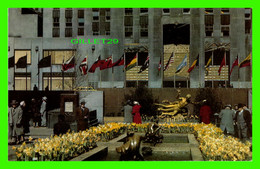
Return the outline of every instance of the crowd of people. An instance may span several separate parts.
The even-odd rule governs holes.
[[[19,144],[24,141],[25,141],[25,134],[30,132],[30,126],[39,127],[46,127],[46,118],[47,111],[46,106],[47,102],[47,98],[48,97],[44,96],[41,101],[38,101],[34,98],[32,98],[30,104],[28,104],[24,101],[18,102],[16,100],[12,100],[8,109],[8,139],[9,144]]]

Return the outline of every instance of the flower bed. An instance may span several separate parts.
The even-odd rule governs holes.
[[[97,141],[108,141],[119,136],[127,130],[137,132],[146,132],[148,123],[142,124],[137,124],[133,123],[129,124],[119,123],[107,123],[107,124],[96,126],[98,127],[93,127],[88,130],[75,133],[73,132],[58,136],[52,136],[49,138],[35,140],[32,146],[23,143],[19,148],[13,147],[16,152],[17,160],[22,161],[29,161],[33,160],[42,161],[64,161],[75,157],[95,147]],[[252,153],[250,149],[251,144],[249,142],[243,143],[236,138],[232,137],[225,137],[221,129],[212,124],[207,125],[195,123],[171,124],[163,123],[165,124],[160,124],[162,133],[181,133],[185,134],[193,133],[199,142],[202,153],[205,160],[223,161],[252,160]]]

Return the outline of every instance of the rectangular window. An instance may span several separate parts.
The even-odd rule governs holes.
[[[163,10],[163,14],[170,14],[170,9],[168,8],[163,8],[162,12]]]
[[[59,26],[60,22],[59,24],[59,18],[53,18],[53,27],[59,27],[60,25]]]
[[[133,8],[125,8],[125,14],[126,16],[133,15]]]
[[[230,15],[221,15],[221,25],[230,25]]]
[[[105,31],[110,31],[110,22],[105,22]]]
[[[133,29],[132,26],[125,26],[125,37],[132,37],[133,33]]]
[[[64,62],[70,58],[75,55],[76,51],[74,50],[44,50],[44,54],[43,52],[44,56],[42,57],[46,57],[50,55],[51,55],[51,62],[52,64],[56,64],[60,65]]]
[[[93,21],[98,21],[99,19],[99,10],[98,9],[96,10],[93,9],[92,13],[93,15]]]
[[[29,73],[28,72],[26,77],[26,73],[16,73],[15,76],[15,90],[31,90],[31,74]],[[27,84],[26,82],[27,79]]]
[[[99,22],[93,22],[92,25],[92,31],[94,32],[95,30],[95,32],[99,31]]]
[[[229,27],[221,27],[221,30],[222,36],[229,36]]]
[[[141,26],[140,33],[141,37],[148,37],[148,16],[147,15],[145,16],[140,16],[140,28]]]
[[[148,13],[148,8],[140,8],[140,12],[141,14],[146,13]]]
[[[53,18],[59,18],[60,16],[60,10],[58,9],[53,9]]]
[[[31,50],[15,50],[15,64],[16,64],[18,60],[22,57],[27,56],[27,64],[31,64]]]
[[[58,28],[53,28],[53,37],[59,37],[60,35],[60,29]]]
[[[84,28],[78,28],[78,35],[82,35],[80,36],[84,35]]]
[[[78,10],[78,18],[84,18],[84,10]]]
[[[245,20],[245,32],[246,34],[250,34],[251,33],[251,29],[252,23],[251,25],[251,20]]]
[[[84,26],[84,18],[78,18],[78,26]]]
[[[65,28],[65,37],[72,37],[72,28]]]
[[[110,21],[110,9],[109,9],[105,11],[106,21]]]
[[[72,9],[66,9],[65,12],[65,18],[72,18],[73,14],[72,16]]]
[[[48,88],[48,89],[53,91],[67,90],[65,91],[73,90],[74,78],[74,76],[69,73],[67,74],[66,72],[64,75],[64,79],[61,74],[62,73],[52,73],[52,77],[50,74],[51,73],[45,73],[43,76],[43,87],[44,89]]]
[[[205,15],[205,26],[213,26],[214,24],[214,15]]]
[[[66,18],[66,25],[67,27],[71,27],[72,25],[72,18]]]
[[[183,14],[190,14],[190,8],[183,8]]]
[[[133,26],[133,16],[125,16],[124,23],[125,26]]]

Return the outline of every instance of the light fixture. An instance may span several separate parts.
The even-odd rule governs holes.
[[[10,46],[8,46],[8,53],[10,50]]]
[[[94,53],[95,49],[95,45],[92,45],[92,53]]]
[[[36,53],[37,51],[38,53],[39,48],[37,45],[35,48]]]

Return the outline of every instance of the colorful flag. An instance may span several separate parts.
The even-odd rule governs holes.
[[[147,56],[147,58],[144,63],[141,67],[138,73],[140,73],[147,69],[149,66],[149,56]]]
[[[219,75],[220,75],[222,67],[226,65],[226,53],[225,51],[224,56],[222,60],[221,64],[218,71]]]
[[[239,68],[246,67],[246,66],[250,66],[251,65],[251,61],[252,53],[251,53],[239,64]]]
[[[16,68],[26,68],[27,64],[27,55],[24,56],[18,59],[17,63],[16,64]]]
[[[164,71],[166,71],[169,67],[171,64],[172,63],[174,62],[174,54],[173,51],[169,59],[168,60],[168,61],[164,67]]]
[[[47,55],[49,56],[45,57],[39,61],[38,66],[38,68],[50,67],[51,65],[51,55]]]
[[[86,75],[87,74],[88,66],[87,58],[86,56],[80,64],[79,68],[81,72],[82,75]]]
[[[199,65],[199,53],[196,59],[195,59],[191,66],[188,70],[187,72],[190,73],[195,67]]]
[[[124,65],[124,53],[119,59],[118,61],[117,59],[117,61],[113,63],[111,67]]]
[[[109,57],[105,59],[103,64],[101,65],[100,66],[100,70],[105,70],[103,69],[111,68],[113,63],[112,62],[112,56]]]
[[[211,63],[212,59],[212,55],[207,62],[206,66],[205,64],[205,68],[208,72],[208,68]]]
[[[187,64],[187,55],[185,55],[184,59],[182,61],[178,66],[175,73],[179,73]]]
[[[67,61],[62,64],[62,71],[67,71],[69,69],[74,68],[75,64],[75,56],[72,56],[72,57],[67,60]]]
[[[8,59],[8,68],[14,67],[14,56],[13,56],[9,58]]]
[[[161,57],[158,65],[158,71],[161,71],[161,66],[162,68],[161,63]]]
[[[126,72],[127,71],[136,66],[137,60],[137,52],[135,56],[130,62],[131,63],[128,63],[125,67]]]
[[[230,76],[232,72],[234,67],[237,66],[238,66],[238,56],[237,56],[233,63],[230,71]]]
[[[101,60],[101,56],[99,56],[96,61],[95,61],[91,67],[88,72],[90,73],[94,73],[97,67],[100,67],[100,64],[101,66],[103,62],[104,64],[104,60]]]

